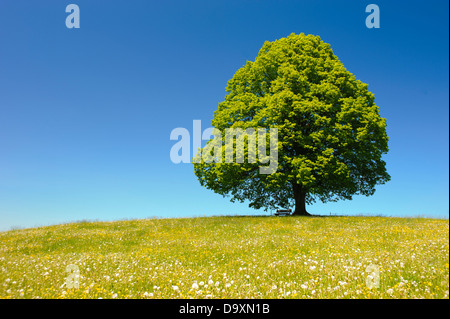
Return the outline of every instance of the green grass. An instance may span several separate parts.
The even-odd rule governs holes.
[[[108,222],[83,222],[29,229],[14,230],[0,233],[0,298],[6,298],[400,298],[449,298],[449,221],[440,219],[380,217],[240,217],[236,216],[171,219],[154,219]],[[370,288],[366,285],[369,264],[379,269],[379,286]],[[71,264],[79,270],[79,277],[75,279],[65,270]],[[77,279],[79,287],[69,287]]]

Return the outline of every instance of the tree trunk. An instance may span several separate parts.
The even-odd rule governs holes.
[[[306,193],[305,191],[300,184],[293,184],[293,188],[295,204],[295,210],[293,214],[293,215],[302,216],[310,216],[310,215],[306,210],[306,201],[305,203]]]

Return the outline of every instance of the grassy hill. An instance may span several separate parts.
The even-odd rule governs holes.
[[[0,298],[6,298],[402,298],[449,298],[449,221],[436,219],[372,217],[205,217],[177,219],[153,219],[111,222],[85,222],[11,231],[0,233]],[[379,280],[368,278],[372,271],[379,269]]]

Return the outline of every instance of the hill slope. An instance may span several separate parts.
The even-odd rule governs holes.
[[[449,298],[449,220],[412,218],[357,217],[206,217],[179,219],[154,219],[110,222],[76,223],[12,231],[0,233],[0,298],[263,298]]]

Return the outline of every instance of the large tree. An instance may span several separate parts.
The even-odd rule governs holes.
[[[380,116],[378,107],[374,102],[374,94],[368,91],[368,85],[358,80],[344,66],[334,54],[329,44],[323,42],[319,36],[293,34],[272,42],[265,42],[254,62],[249,61],[229,80],[226,88],[227,94],[214,113],[212,126],[223,135],[226,128],[278,128],[278,166],[276,172],[269,174],[261,174],[259,169],[260,163],[227,163],[220,161],[210,162],[202,159],[194,164],[194,171],[202,185],[224,196],[230,196],[232,201],[250,201],[250,207],[270,209],[295,205],[294,215],[308,215],[306,204],[312,203],[317,199],[325,202],[351,198],[359,194],[368,196],[374,194],[376,185],[391,180],[381,156],[388,151],[388,137],[386,133],[386,120]],[[214,142],[212,138],[202,151],[210,152],[212,148],[204,149]]]

